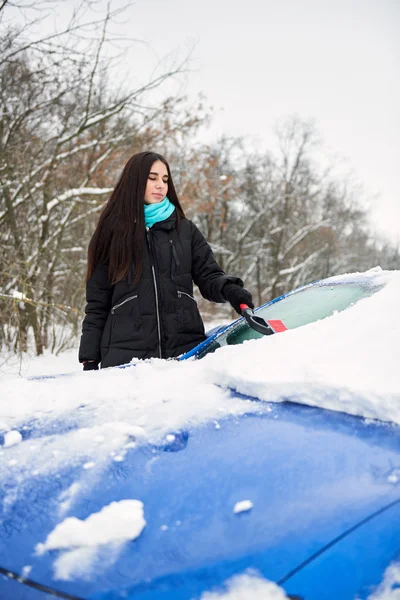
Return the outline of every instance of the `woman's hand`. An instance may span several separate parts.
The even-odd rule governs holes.
[[[231,305],[236,311],[240,316],[241,314],[240,304],[247,304],[252,310],[254,306],[251,293],[246,289],[236,284],[231,283],[227,282],[224,286],[222,290],[222,294],[224,297]]]
[[[88,361],[83,361],[83,370],[85,371],[94,370],[98,370],[99,368],[99,362],[94,360],[86,360]]]

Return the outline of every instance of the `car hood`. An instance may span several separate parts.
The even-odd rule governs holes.
[[[78,478],[81,466],[61,468],[57,478],[38,475],[29,486],[19,490],[11,504],[3,503],[0,527],[0,553],[2,570],[20,575],[29,564],[29,580],[75,598],[158,600],[199,598],[203,592],[250,568],[305,599],[366,597],[367,592],[380,582],[385,568],[400,552],[400,521],[399,500],[400,462],[399,427],[391,424],[365,420],[345,414],[287,402],[269,404],[249,397],[249,413],[174,432],[160,446],[144,443],[132,448],[121,462],[111,461],[76,498],[70,508],[61,517],[59,500]],[[57,563],[63,555],[62,549],[39,554],[35,550],[64,518],[71,516],[83,519],[113,502],[133,498],[143,502],[146,527],[137,539],[117,548],[102,547],[85,569],[70,570],[69,578],[58,578]],[[42,598],[38,589],[4,576],[0,581],[0,597],[18,599]],[[342,578],[332,577],[331,564],[350,567],[344,595],[334,588]],[[248,500],[249,511],[235,512],[235,505]],[[3,498],[9,498],[10,489],[3,488]]]

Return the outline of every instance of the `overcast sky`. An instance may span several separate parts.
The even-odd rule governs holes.
[[[186,0],[141,0],[133,7],[135,35],[150,42],[149,62],[178,49],[182,52],[194,45],[192,66],[195,70],[189,77],[188,92],[203,91],[212,105],[218,110],[213,128],[216,134],[249,135],[263,147],[270,146],[273,126],[276,121],[294,113],[305,119],[314,119],[328,152],[341,158],[344,169],[353,171],[371,199],[375,224],[394,239],[400,240],[400,80],[399,75],[400,53],[400,0],[203,0],[197,3]]]
[[[138,0],[129,10],[129,20],[120,26],[123,33],[147,41],[147,45],[136,45],[125,54],[120,67],[131,81],[146,80],[159,61],[168,56],[183,58],[192,47],[191,69],[185,91],[193,96],[202,91],[217,112],[211,131],[215,137],[221,134],[247,136],[260,148],[271,148],[274,123],[288,115],[297,114],[300,118],[314,120],[327,152],[341,162],[343,172],[353,171],[370,199],[375,225],[394,241],[400,241],[400,80],[399,75],[400,53],[400,0],[177,0]],[[63,6],[73,5],[76,0],[67,0]]]

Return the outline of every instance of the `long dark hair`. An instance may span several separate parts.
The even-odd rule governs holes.
[[[154,162],[159,160],[166,166],[168,173],[168,190],[167,195],[172,204],[176,207],[177,218],[185,218],[184,212],[177,197],[169,166],[165,158],[160,154],[153,152],[141,152],[132,156],[125,166],[118,182],[100,216],[98,224],[89,244],[88,252],[87,279],[91,277],[97,265],[109,261],[108,275],[110,283],[114,284],[126,277],[133,263],[135,268],[134,284],[138,283],[142,272],[143,246],[145,233],[144,204],[145,191],[149,173]]]

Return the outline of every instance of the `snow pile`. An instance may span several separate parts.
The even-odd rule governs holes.
[[[3,383],[2,396],[5,400],[0,405],[0,431],[19,430],[24,436],[24,428],[28,434],[32,428],[41,435],[31,436],[15,447],[4,449],[7,459],[12,456],[27,472],[32,468],[37,474],[57,469],[57,465],[65,462],[94,463],[101,467],[102,461],[124,456],[126,452],[133,444],[146,439],[155,443],[160,443],[184,427],[229,415],[242,414],[250,409],[252,402],[231,398],[229,391],[215,385],[201,365],[201,361],[190,361],[184,363],[153,360],[128,369],[81,373],[70,377],[44,381],[8,380]],[[48,428],[58,434],[45,435]],[[0,460],[0,477],[3,464]]]
[[[15,430],[12,430],[7,432],[4,436],[4,441],[3,446],[6,447],[14,446],[22,441],[22,436],[20,432]]]
[[[212,379],[224,386],[228,386],[244,394],[248,394],[269,401],[279,401],[283,396],[290,397],[295,401],[361,416],[400,423],[400,373],[399,364],[400,314],[398,308],[400,300],[400,272],[394,272],[385,288],[369,298],[365,298],[347,310],[320,321],[274,336],[246,342],[239,348],[223,347],[210,358],[208,365],[212,372]]]
[[[234,507],[233,510],[234,514],[239,514],[243,512],[247,512],[253,508],[253,503],[249,500],[242,500],[244,501],[237,502]]]
[[[97,555],[97,551],[104,545],[113,546],[112,553],[114,561],[118,554],[118,551],[123,543],[138,538],[146,524],[143,514],[143,503],[138,500],[128,500],[113,502],[96,513],[92,513],[87,519],[83,520],[73,517],[67,518],[56,526],[54,530],[49,534],[45,542],[37,545],[36,550],[38,555],[53,550],[62,550],[66,551],[59,556],[54,564],[56,578],[66,580],[79,573],[87,573]]]
[[[373,594],[368,597],[368,600],[400,600],[400,563],[392,563],[385,571],[382,583],[378,587]]]
[[[254,574],[250,573],[233,577],[225,583],[226,591],[217,592],[204,592],[199,600],[285,600],[287,597],[284,591],[274,583]]]
[[[116,541],[123,542],[137,538],[146,524],[143,515],[143,503],[137,500],[124,500],[117,502],[112,502],[97,513],[92,513],[85,521],[72,517],[65,519],[49,534],[44,544],[39,544],[36,549],[38,555],[50,550],[86,546],[95,546]]]
[[[141,361],[131,368],[79,373],[48,380],[7,379],[1,382],[0,429],[0,480],[11,481],[13,492],[6,500],[11,503],[20,488],[33,477],[49,473],[57,476],[62,469],[71,465],[79,468],[81,489],[90,484],[109,461],[123,461],[129,449],[146,440],[156,444],[168,442],[180,430],[210,421],[217,423],[225,417],[253,411],[270,411],[269,404],[231,396],[230,389],[267,401],[279,402],[288,398],[299,402],[400,424],[400,374],[399,363],[400,315],[398,310],[400,294],[400,272],[383,272],[377,275],[387,280],[387,285],[376,294],[359,302],[347,310],[315,323],[276,335],[246,342],[240,346],[226,346],[198,361]],[[74,502],[74,490],[61,499],[60,511],[65,510]]]

